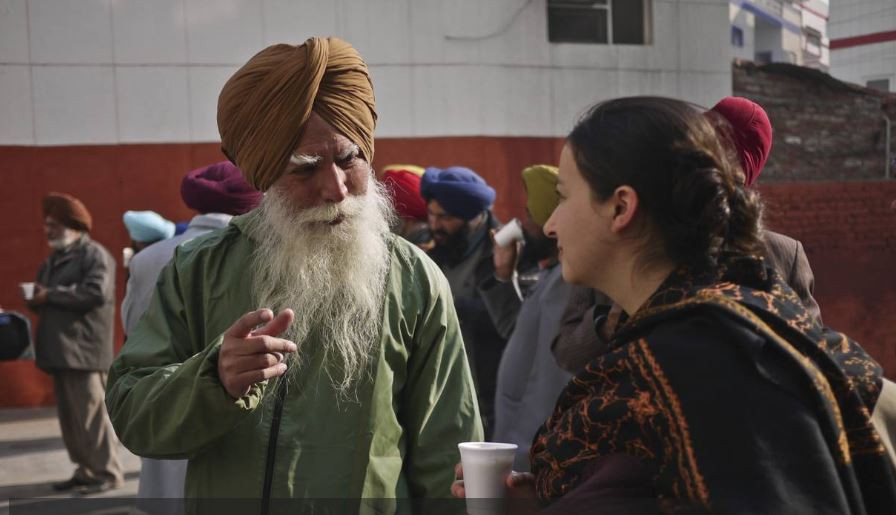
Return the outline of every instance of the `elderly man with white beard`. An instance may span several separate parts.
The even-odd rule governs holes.
[[[223,150],[244,173],[248,181],[266,194],[258,209],[234,219],[227,228],[182,245],[162,274],[149,309],[132,333],[111,370],[107,402],[114,425],[123,443],[138,456],[189,459],[185,495],[189,498],[252,498],[249,511],[269,511],[273,500],[305,498],[448,498],[458,442],[482,439],[482,431],[472,381],[448,285],[438,268],[417,248],[388,232],[392,208],[372,174],[374,111],[373,93],[365,63],[350,45],[335,38],[313,38],[300,45],[274,45],[258,53],[226,83],[219,98],[218,121]]]

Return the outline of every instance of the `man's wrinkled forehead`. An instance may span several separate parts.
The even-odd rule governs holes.
[[[343,134],[317,114],[312,112],[303,129],[301,138],[293,152],[293,156],[304,156],[314,158],[324,158],[332,156],[336,158],[348,156],[353,152],[360,153],[360,147],[348,137]]]

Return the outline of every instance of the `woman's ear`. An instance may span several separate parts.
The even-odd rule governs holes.
[[[613,210],[612,216],[611,231],[617,234],[633,226],[639,207],[639,200],[637,192],[631,187],[627,185],[617,187],[608,200]]]

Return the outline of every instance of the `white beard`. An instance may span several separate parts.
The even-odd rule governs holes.
[[[289,358],[290,370],[285,378],[294,377],[301,366],[304,344],[321,345],[325,370],[341,370],[337,377],[330,373],[331,384],[340,394],[347,395],[377,353],[386,277],[390,255],[386,237],[394,214],[390,202],[378,183],[370,176],[366,196],[349,196],[339,203],[310,208],[297,208],[286,194],[276,189],[269,190],[261,203],[259,215],[248,230],[258,245],[254,255],[254,291],[258,308],[268,307],[277,312],[289,307],[295,311],[295,321],[281,337],[295,342],[300,350]],[[336,225],[327,224],[339,217],[344,220]]]
[[[60,238],[48,240],[48,244],[51,249],[56,250],[64,249],[76,241],[81,235],[81,233],[72,229],[64,228],[63,234]]]

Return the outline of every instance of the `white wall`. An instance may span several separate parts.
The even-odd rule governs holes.
[[[357,47],[370,66],[377,95],[380,137],[463,135],[555,136],[564,135],[580,112],[593,102],[622,95],[661,94],[711,105],[730,92],[730,27],[726,0],[653,0],[654,42],[648,46],[548,44],[545,0],[101,0],[0,0],[0,144],[36,145],[216,141],[216,98],[225,80],[254,53],[274,42],[298,43],[312,35],[339,35]]]
[[[755,53],[766,52],[772,52],[772,60],[777,61],[782,60],[783,53],[782,40],[784,30],[778,25],[773,24],[758,17],[755,22]]]
[[[733,57],[745,60],[752,61],[755,59],[755,33],[756,27],[755,14],[740,8],[740,6],[732,3],[729,7],[729,17],[732,25],[741,29],[743,34],[743,47],[740,48],[732,46]]]
[[[896,92],[896,41],[884,42],[831,50],[830,58],[831,64],[830,73],[837,78],[864,86],[868,80],[890,78],[890,90]],[[892,0],[837,0],[831,4],[828,29],[831,40],[896,30],[896,2]]]

